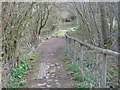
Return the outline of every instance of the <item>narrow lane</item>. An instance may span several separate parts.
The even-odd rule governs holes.
[[[39,65],[36,77],[34,77],[34,79],[28,81],[29,85],[27,85],[27,88],[72,88],[73,86],[73,84],[72,80],[68,77],[66,69],[64,66],[64,63],[62,59],[61,60],[62,55],[61,53],[64,49],[64,37],[61,37],[57,38],[52,38],[47,41],[41,45],[41,46],[37,48],[36,53],[37,51],[40,55],[39,62],[38,60]]]

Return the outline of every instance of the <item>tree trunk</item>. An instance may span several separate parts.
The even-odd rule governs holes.
[[[101,15],[101,27],[102,37],[103,43],[102,41],[103,45],[102,44],[103,48],[108,48],[108,47],[109,41],[108,43],[109,40],[107,30],[108,32],[108,24],[106,15],[105,10],[104,6],[105,8],[104,4],[106,3],[99,2],[99,6]]]

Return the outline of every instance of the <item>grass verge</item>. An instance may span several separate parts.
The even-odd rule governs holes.
[[[67,57],[66,52],[64,55],[65,58],[65,63],[67,67],[67,71],[69,71],[67,73],[71,79],[75,81],[77,83],[74,84],[75,88],[90,88],[91,86],[91,84],[89,82],[85,81],[85,79],[83,75],[81,73],[79,67],[80,66],[76,64],[72,64],[72,62],[68,59],[66,59]]]
[[[8,84],[8,88],[17,88],[21,86],[23,86],[27,84],[27,80],[26,82],[25,77],[27,74],[27,73],[31,66],[29,63],[32,61],[34,61],[36,57],[36,54],[33,53],[29,55],[20,60],[20,63],[13,68],[10,73],[11,77],[10,75],[10,80]]]
[[[59,31],[55,31],[52,35],[52,37],[56,37],[56,38],[61,36],[65,36],[65,32],[66,34],[67,30],[57,30]]]

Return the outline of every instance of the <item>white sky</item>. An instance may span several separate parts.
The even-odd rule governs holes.
[[[88,1],[93,2],[119,2],[120,0],[0,0],[2,2],[14,2],[12,1],[19,2],[90,2]]]

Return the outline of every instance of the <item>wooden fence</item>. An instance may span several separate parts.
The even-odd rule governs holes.
[[[71,35],[66,34],[65,37],[65,49],[68,54],[69,58],[70,58],[73,64],[76,64],[80,66],[80,71],[82,75],[86,78],[88,78],[85,80],[87,80],[91,83],[93,78],[96,79],[92,82],[96,81],[97,82],[96,87],[100,87],[105,88],[107,87],[107,75],[109,75],[108,71],[107,73],[108,62],[111,62],[108,60],[112,60],[117,62],[118,55],[120,55],[120,53],[106,49],[104,49],[88,44],[81,41],[75,38],[70,36]],[[87,59],[85,59],[85,55],[87,57],[88,55],[88,59]],[[89,59],[89,58],[95,58],[91,60],[89,60]],[[92,55],[90,57],[89,53],[90,54]],[[109,58],[112,56],[112,59]],[[94,52],[94,54],[91,54],[92,53]],[[90,73],[91,75],[89,78]],[[88,62],[90,63],[85,63]],[[114,56],[114,60],[113,58]],[[94,63],[95,61],[95,65]],[[88,68],[89,67],[91,68]],[[117,75],[116,76],[117,78]]]

